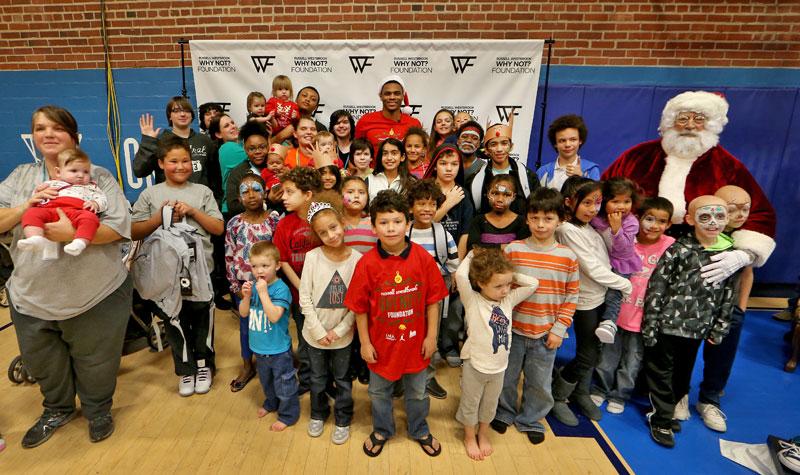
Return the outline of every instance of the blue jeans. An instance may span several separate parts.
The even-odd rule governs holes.
[[[623,298],[622,296],[622,292],[618,290],[609,288],[606,293],[605,298],[605,310],[600,320],[609,320],[616,323],[620,311]],[[614,273],[629,280],[631,274],[621,274],[615,271]]]
[[[256,366],[260,382],[265,394],[265,400],[262,407],[269,412],[278,411],[278,420],[287,425],[293,425],[299,420],[300,410],[298,391],[298,384],[295,370],[293,364],[291,349],[285,352],[273,355],[266,355],[256,354]]]
[[[644,355],[644,347],[641,333],[633,332],[619,328],[614,343],[603,345],[600,360],[596,368],[596,383],[591,390],[592,394],[602,395],[609,400],[623,403],[629,399],[634,388],[637,376],[641,368]]]
[[[725,336],[719,345],[704,344],[703,355],[704,365],[703,380],[700,386],[699,401],[708,404],[712,404],[719,407],[721,393],[724,389],[730,376],[741,334],[745,313],[740,307],[734,306],[731,317],[731,323],[728,335]]]
[[[330,407],[325,389],[331,376],[335,382],[336,390],[336,396],[334,404],[334,417],[336,426],[345,427],[351,425],[354,404],[352,394],[352,382],[348,376],[351,349],[349,345],[339,349],[320,349],[309,345],[308,350],[311,369],[311,418],[324,421],[330,416]]]
[[[426,391],[426,369],[417,373],[405,374],[400,378],[405,388],[404,399],[407,418],[409,436],[418,440],[426,437],[430,432],[426,419],[429,413],[430,401]],[[373,430],[386,439],[390,438],[396,433],[393,413],[393,407],[392,392],[395,382],[387,379],[370,370],[370,379],[368,391],[372,408]]]
[[[545,428],[540,421],[549,413],[553,406],[554,400],[551,393],[552,373],[557,350],[548,349],[545,345],[547,336],[535,339],[526,337],[515,333],[512,338],[508,366],[505,372],[502,390],[495,418],[509,425],[514,424],[520,432],[545,432]],[[517,411],[518,393],[517,389],[520,374],[524,374],[524,379],[521,405]]]

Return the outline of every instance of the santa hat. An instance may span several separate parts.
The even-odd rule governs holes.
[[[514,118],[512,114],[507,125],[500,123],[492,125],[487,124],[486,131],[483,138],[483,143],[485,147],[491,140],[502,137],[507,137],[510,141],[512,138],[513,120]]]
[[[403,91],[403,104],[400,109],[403,114],[411,115],[412,109],[410,105],[408,94],[406,87],[402,79],[397,75],[390,75],[383,78],[380,85],[379,94],[380,94],[385,84],[392,82],[396,83],[400,85]]]
[[[717,134],[721,133],[724,127],[728,122],[727,114],[729,106],[722,93],[715,93],[703,91],[687,91],[674,97],[667,102],[663,110],[659,130],[662,132],[673,127],[677,115],[683,112],[689,112],[702,113],[708,120],[704,128]]]

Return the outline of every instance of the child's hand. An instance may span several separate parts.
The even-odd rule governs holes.
[[[582,170],[580,166],[580,162],[578,161],[574,164],[570,164],[565,167],[565,171],[567,176],[580,175],[582,174]]]
[[[455,184],[445,195],[445,200],[442,205],[445,209],[449,210],[458,204],[464,199],[465,195],[463,188]]]
[[[192,217],[196,210],[191,206],[186,203],[179,201],[177,201],[174,206],[173,210],[174,214],[174,219],[179,220],[185,217]]]
[[[259,293],[263,292],[267,292],[268,286],[267,282],[263,279],[258,279],[256,283],[256,289]]]
[[[326,338],[328,339],[329,343],[333,343],[334,342],[340,338],[335,332],[333,329],[332,329],[327,332]]]
[[[97,213],[99,209],[99,204],[95,201],[87,201],[83,203],[83,208],[92,211],[93,213]]]
[[[436,351],[437,347],[437,343],[436,338],[432,338],[429,334],[423,341],[422,349],[422,353],[423,359],[430,359]]]
[[[249,300],[252,294],[252,285],[253,285],[251,281],[247,281],[242,284],[241,292],[241,296],[242,300]]]
[[[327,335],[326,336],[317,340],[318,343],[323,346],[329,346],[331,343],[331,341]]]
[[[563,338],[551,332],[549,332],[547,338],[545,345],[547,348],[552,350],[557,349],[562,345]]]
[[[362,358],[365,362],[370,364],[378,362],[378,356],[376,350],[372,344],[362,344],[360,352]]]
[[[608,213],[607,217],[611,229],[613,234],[617,233],[621,227],[622,223],[622,217],[623,213],[620,211]]]
[[[279,184],[272,187],[269,191],[267,197],[268,201],[272,203],[278,203],[282,201],[282,197],[283,193],[282,185]]]
[[[46,200],[53,199],[58,197],[58,191],[54,188],[49,186],[48,184],[42,183],[35,188],[32,194],[30,199],[26,202],[26,208],[39,204]]]
[[[153,138],[157,138],[161,128],[154,128],[154,119],[152,115],[148,113],[141,115],[139,122],[141,133],[144,136],[148,136]]]

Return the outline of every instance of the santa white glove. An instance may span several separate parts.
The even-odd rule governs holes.
[[[715,284],[721,282],[740,269],[753,263],[753,256],[747,252],[742,250],[733,250],[716,254],[711,257],[711,263],[701,267],[701,276],[707,284]]]

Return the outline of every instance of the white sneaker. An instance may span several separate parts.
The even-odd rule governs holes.
[[[726,421],[726,415],[722,412],[720,408],[712,404],[707,404],[698,402],[696,406],[697,411],[699,412],[705,425],[712,430],[719,432],[726,432],[727,428]]]
[[[600,395],[594,394],[590,394],[590,398],[594,404],[598,407],[602,406],[602,405],[605,401],[605,397]]]
[[[203,366],[199,368],[197,373],[194,391],[198,394],[204,394],[209,392],[212,384],[213,379],[212,375],[211,368]]]
[[[624,412],[625,407],[625,403],[617,401],[609,400],[606,408],[607,412],[614,414],[620,414]]]
[[[345,443],[349,439],[350,435],[350,427],[348,426],[340,427],[342,426],[336,426],[332,435],[332,442],[337,445],[341,445]]]
[[[179,381],[179,394],[184,397],[191,396],[195,391],[195,376],[191,375],[187,376],[182,376]]]
[[[599,324],[596,330],[595,329],[595,334],[599,340],[603,343],[608,344],[612,344],[615,340],[615,336],[617,332],[617,327],[615,323],[610,320],[602,320]]]
[[[688,393],[676,404],[673,416],[674,419],[681,421],[690,420],[690,415],[688,401]]]
[[[796,446],[788,448],[779,451],[778,456],[780,463],[786,467],[795,472],[800,472],[800,448]]]
[[[319,437],[323,433],[324,427],[324,423],[322,420],[314,419],[310,419],[309,422],[307,431],[309,436],[314,437]]]

